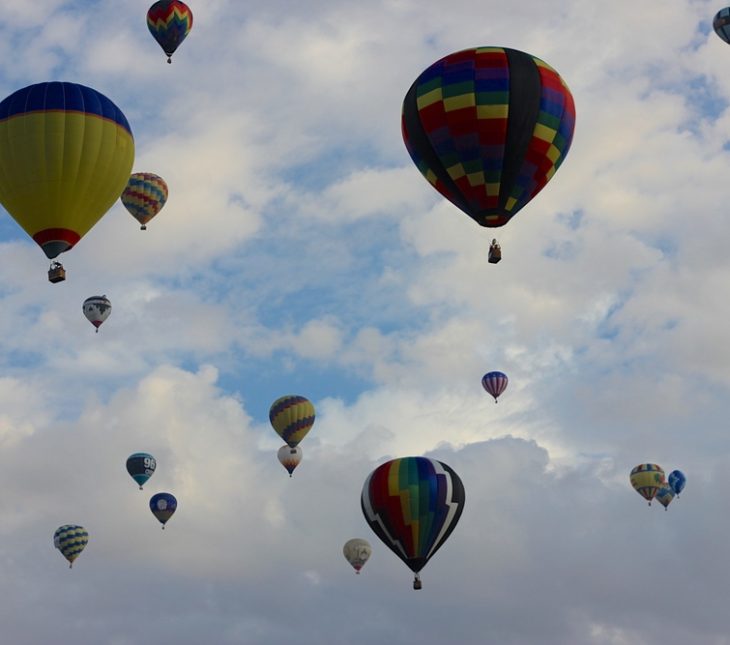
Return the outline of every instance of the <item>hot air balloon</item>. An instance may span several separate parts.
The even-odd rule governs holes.
[[[41,247],[50,260],[72,248],[114,204],[127,182],[134,158],[134,142],[130,127],[121,110],[105,96],[88,87],[68,82],[46,82],[29,86],[14,92],[0,103],[0,202],[14,219]],[[59,262],[53,262],[48,279],[55,282],[63,280],[66,274]]]
[[[156,468],[156,459],[149,453],[139,452],[141,453],[135,453],[129,456],[126,462],[126,468],[129,474],[139,486],[139,490],[143,490],[143,486],[154,473]]]
[[[111,312],[111,301],[104,295],[100,296],[93,296],[86,299],[83,304],[82,310],[87,319],[95,326],[97,334],[100,325],[108,318]]]
[[[162,525],[162,529],[164,529],[166,523],[175,512],[177,507],[177,500],[171,493],[162,492],[152,496],[149,503],[153,515],[159,520]]]
[[[668,506],[671,502],[675,496],[675,494],[672,488],[667,482],[662,483],[656,493],[655,497],[664,507],[666,512]]]
[[[497,403],[497,399],[505,390],[508,384],[508,377],[503,373],[499,371],[493,371],[485,374],[482,378],[482,385],[486,392],[493,396],[495,403]]]
[[[53,538],[54,545],[69,562],[69,568],[72,568],[73,563],[84,549],[88,542],[88,533],[82,526],[68,524],[60,527],[55,531]]]
[[[463,484],[457,474],[447,464],[423,457],[406,457],[389,461],[376,468],[367,478],[362,489],[361,506],[366,520],[376,534],[415,574],[413,589],[421,589],[420,571],[448,538],[458,522],[463,510],[465,495]]]
[[[713,28],[716,34],[726,43],[730,43],[730,8],[722,8],[715,16],[713,20]]]
[[[271,406],[269,414],[270,421],[274,429],[291,448],[295,448],[312,427],[315,419],[315,410],[313,404],[303,396],[293,395],[286,395],[276,400]]]
[[[665,474],[662,468],[655,464],[640,464],[631,470],[630,479],[631,484],[635,490],[651,504],[651,500],[655,497],[661,485],[665,483]]]
[[[290,477],[297,466],[298,466],[302,459],[302,449],[298,446],[292,448],[288,445],[283,445],[278,451],[278,458],[280,462],[288,472]]]
[[[427,68],[415,81],[405,96],[402,113],[402,133],[407,150],[418,169],[435,189],[479,224],[486,227],[503,226],[544,187],[565,159],[572,141],[575,119],[575,108],[571,93],[559,74],[542,60],[518,50],[496,47],[479,47],[452,53]]]
[[[146,230],[146,224],[160,211],[167,201],[168,189],[166,182],[160,177],[153,173],[139,172],[131,175],[125,188],[121,195],[121,201],[126,208],[141,225],[141,230]]]
[[[359,574],[361,569],[370,557],[372,553],[372,548],[370,544],[367,540],[359,538],[354,538],[347,541],[343,548],[343,554],[345,558],[355,570],[356,574]]]
[[[167,62],[171,64],[171,57],[193,27],[193,15],[190,9],[185,3],[178,0],[159,0],[150,7],[147,14],[147,25],[150,32],[167,56]]]
[[[684,488],[686,483],[686,477],[682,472],[678,470],[674,470],[669,474],[668,478],[668,482],[677,497],[678,497]]]

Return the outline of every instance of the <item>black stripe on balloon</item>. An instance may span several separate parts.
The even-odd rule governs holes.
[[[459,208],[480,224],[477,215],[472,213],[468,203],[464,200],[460,190],[452,179],[436,154],[420,121],[417,103],[417,94],[416,89],[420,79],[420,75],[406,94],[403,105],[403,117],[410,144],[429,169],[435,174],[438,179],[447,189],[452,198],[452,202]]]
[[[460,478],[452,468],[443,462],[438,462],[451,478],[451,497],[447,500],[439,500],[439,502],[444,502],[450,505],[456,505],[456,510],[444,534],[429,556],[425,558],[421,568],[437,552],[450,536],[457,524],[463,511],[465,499],[465,490],[462,482]]]
[[[505,48],[509,69],[509,100],[507,133],[500,188],[499,207],[504,210],[525,158],[539,114],[541,93],[541,81],[537,67],[532,57],[521,51]]]

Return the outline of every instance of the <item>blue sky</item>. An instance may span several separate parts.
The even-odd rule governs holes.
[[[723,493],[730,453],[727,429],[730,370],[726,186],[730,162],[730,49],[709,27],[718,7],[704,0],[646,1],[497,0],[436,0],[189,2],[196,24],[170,65],[145,28],[146,3],[0,0],[0,96],[35,82],[66,79],[101,90],[125,112],[136,138],[135,171],[156,172],[170,185],[169,201],[145,233],[118,202],[63,260],[69,279],[51,286],[44,254],[4,212],[0,216],[0,548],[3,641],[17,645],[49,643],[128,644],[439,643],[527,645],[730,644],[725,598],[729,567],[723,538],[730,530]],[[498,236],[505,254],[499,266],[487,264],[487,246],[492,236],[437,194],[413,166],[400,135],[400,102],[418,73],[449,52],[480,45],[508,46],[535,54],[557,69],[572,90],[577,112],[574,146],[552,181]],[[468,499],[459,526],[423,572],[424,589],[414,594],[409,570],[371,533],[360,512],[359,493],[367,474],[389,457],[429,455],[450,464],[463,479]],[[268,423],[269,404],[288,392],[310,397],[317,409],[317,423],[301,445],[305,458],[291,480],[275,458],[281,442]],[[687,489],[667,510],[646,504],[629,486],[629,471],[643,461],[686,472]],[[85,525],[91,541],[71,572],[52,546],[53,531],[65,522]],[[126,457],[137,450],[154,453],[159,467],[141,494],[123,468]],[[176,494],[180,507],[163,533],[146,506],[150,495],[165,490]],[[358,577],[342,558],[342,544],[353,536],[369,539],[375,552]],[[80,310],[86,297],[104,293],[114,310],[97,335]],[[497,368],[511,379],[498,406],[480,388],[481,375]]]

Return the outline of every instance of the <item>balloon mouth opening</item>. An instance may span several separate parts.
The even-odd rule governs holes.
[[[47,229],[38,232],[32,236],[34,240],[42,249],[49,259],[53,259],[60,254],[69,250],[80,240],[80,235],[77,233],[68,229],[57,228]]]

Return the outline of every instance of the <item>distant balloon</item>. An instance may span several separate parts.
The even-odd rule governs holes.
[[[88,542],[89,537],[87,531],[82,527],[78,525],[63,525],[56,530],[53,537],[54,545],[69,562],[69,568],[72,568],[73,563],[84,549]]]
[[[345,558],[355,570],[358,575],[361,569],[371,556],[372,552],[372,548],[370,544],[367,540],[359,538],[354,538],[347,541],[343,548],[343,554]]]
[[[293,448],[287,445],[284,445],[278,451],[278,458],[280,462],[288,472],[290,477],[297,466],[298,466],[302,459],[302,449],[298,446]]]
[[[150,7],[147,14],[147,25],[150,32],[168,57],[167,62],[171,64],[171,57],[193,27],[193,13],[185,3],[178,0],[159,0]]]
[[[713,28],[716,34],[726,43],[730,43],[730,8],[722,8],[715,16],[713,20]]]
[[[50,260],[74,246],[110,208],[118,198],[128,179],[134,159],[134,142],[130,126],[121,110],[105,96],[88,87],[68,82],[47,82],[28,86],[13,93],[0,103],[0,169],[0,201],[13,218],[43,250]]]
[[[558,73],[538,57],[513,49],[486,46],[468,49],[449,54],[431,65],[416,79],[405,96],[402,111],[402,134],[407,150],[418,169],[430,184],[447,199],[483,227],[498,227],[504,225],[541,191],[563,162],[571,146],[575,121],[575,105],[569,89]]]
[[[669,474],[668,478],[668,482],[677,497],[678,497],[684,488],[686,483],[686,477],[682,472],[678,470],[674,470]]]
[[[99,326],[110,316],[112,306],[110,300],[104,295],[100,296],[93,296],[85,300],[82,307],[82,310],[87,319],[95,326],[97,334]]]
[[[270,421],[274,429],[287,444],[293,448],[304,438],[314,424],[315,416],[315,409],[312,403],[303,396],[293,395],[289,395],[278,398],[272,405],[269,414]]]
[[[154,473],[156,468],[156,459],[149,453],[139,452],[141,453],[135,453],[129,456],[126,462],[126,468],[129,474],[139,486],[139,490],[143,490],[143,486]]]
[[[486,373],[482,378],[482,387],[491,395],[492,395],[496,404],[498,398],[505,390],[508,384],[508,377],[503,373],[499,371],[494,371]]]
[[[177,500],[172,494],[163,492],[153,495],[149,502],[151,511],[160,522],[162,525],[163,530],[166,523],[175,512],[177,508]]]
[[[667,482],[661,484],[659,488],[656,493],[655,497],[664,507],[666,511],[668,506],[675,496],[675,494],[672,488]]]
[[[630,478],[631,484],[635,490],[651,504],[651,500],[655,497],[661,485],[665,483],[665,474],[662,468],[655,464],[640,464],[631,471]]]
[[[164,206],[168,197],[168,188],[166,182],[160,177],[153,173],[140,172],[132,174],[121,196],[121,201],[126,208],[141,225],[141,230],[146,230],[146,225]]]
[[[414,589],[421,589],[420,571],[448,538],[458,522],[463,510],[465,495],[463,484],[457,474],[447,464],[423,457],[407,457],[388,461],[377,468],[366,478],[361,495],[361,507],[366,520],[378,537],[415,573]]]

